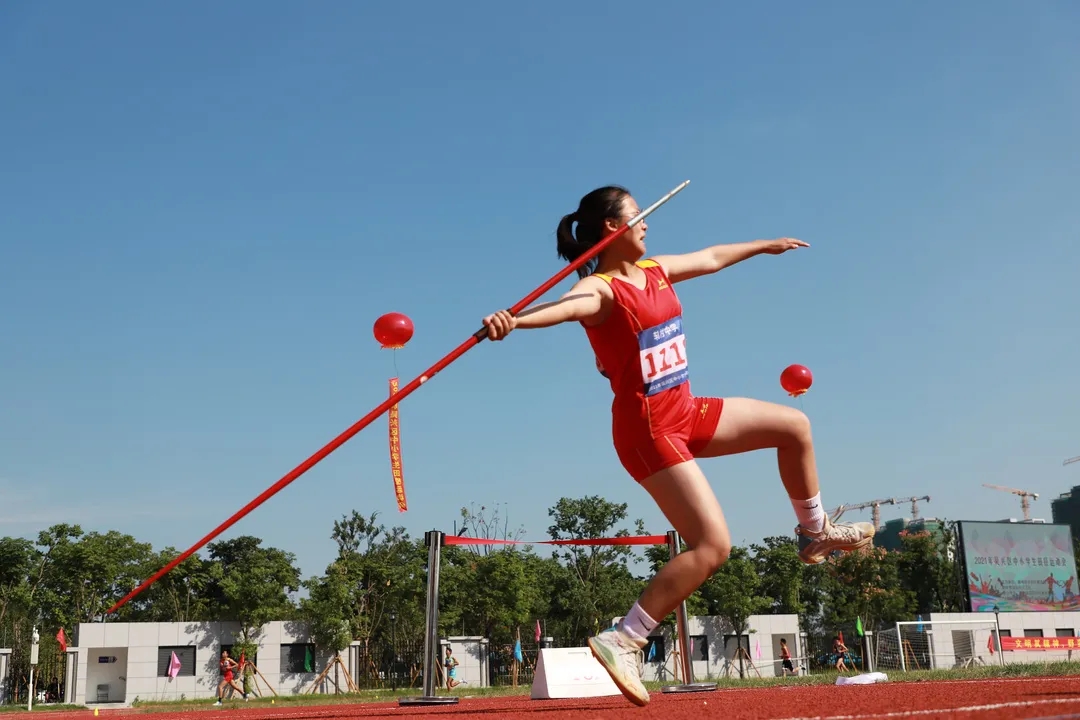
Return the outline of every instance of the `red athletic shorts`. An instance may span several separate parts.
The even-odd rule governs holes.
[[[232,682],[233,680],[233,674],[231,670],[230,671],[226,671],[224,675],[224,681],[228,682]]]
[[[713,437],[719,422],[723,407],[723,398],[693,397],[694,411],[687,413],[683,422],[661,435],[653,437],[648,422],[641,420],[615,417],[613,424],[613,440],[616,451],[623,466],[638,483],[659,471],[694,458]]]

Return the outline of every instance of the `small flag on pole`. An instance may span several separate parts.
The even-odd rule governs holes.
[[[992,656],[995,652],[994,634],[992,630],[990,636],[988,639],[987,648]]]
[[[857,617],[856,629],[857,633],[860,637],[864,637],[864,630],[863,625],[861,620],[861,616]]]
[[[175,679],[179,673],[181,666],[181,662],[175,652],[174,650],[171,654],[167,673],[170,678]]]
[[[520,639],[516,639],[514,647],[514,658],[518,663],[523,662],[522,650],[521,645]]]
[[[61,653],[67,652],[67,647],[66,638],[62,626],[57,633],[56,638],[60,646]]]
[[[537,618],[535,628],[535,639],[538,644],[542,635],[541,631],[541,627],[539,619]]]

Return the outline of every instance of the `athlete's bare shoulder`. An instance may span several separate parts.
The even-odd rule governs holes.
[[[614,294],[611,288],[610,281],[607,277],[601,274],[594,273],[579,280],[574,286],[573,291],[580,292],[599,293],[602,297],[613,298]]]
[[[566,296],[591,297],[595,305],[591,306],[588,317],[582,318],[581,322],[586,325],[592,326],[604,323],[614,303],[614,293],[610,284],[610,280],[599,274],[592,274],[577,281]]]

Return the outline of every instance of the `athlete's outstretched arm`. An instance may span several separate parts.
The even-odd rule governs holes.
[[[603,309],[603,291],[607,288],[606,284],[596,278],[588,277],[579,281],[566,293],[557,300],[533,306],[522,311],[515,317],[507,311],[500,311],[484,318],[483,322],[488,331],[488,338],[492,340],[500,340],[516,328],[532,329],[550,327],[561,323],[575,321],[587,321],[598,317]]]
[[[779,254],[800,247],[808,247],[808,243],[792,238],[780,238],[773,240],[760,240],[743,243],[717,245],[687,254],[659,256],[652,258],[661,265],[669,279],[673,283],[713,273],[760,254]]]

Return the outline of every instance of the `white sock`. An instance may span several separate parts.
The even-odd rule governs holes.
[[[823,529],[825,520],[825,511],[823,510],[820,493],[811,498],[803,500],[791,499],[792,504],[797,518],[800,525],[811,532],[819,532]]]
[[[656,627],[658,622],[651,618],[636,602],[619,624],[619,629],[642,646],[647,645],[649,635]]]

